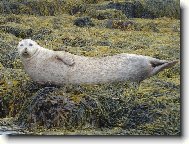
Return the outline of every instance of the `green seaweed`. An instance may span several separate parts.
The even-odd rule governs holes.
[[[14,123],[25,127],[26,134],[47,134],[102,135],[181,135],[181,129],[180,122],[181,117],[180,112],[181,105],[180,86],[180,14],[178,1],[150,1],[146,0],[140,1],[133,0],[127,1],[123,1],[119,0],[115,2],[100,0],[80,0],[76,3],[72,0],[57,1],[47,0],[37,1],[29,0],[25,1],[21,0],[0,1],[0,103],[0,118],[10,118],[17,119]],[[146,55],[161,59],[179,61],[175,66],[141,82],[140,85],[133,83],[118,83],[91,85],[66,85],[62,87],[40,85],[33,82],[25,72],[16,48],[19,41],[24,38],[31,38],[44,47],[53,50],[64,50],[74,54],[86,56],[96,57],[112,55],[122,53],[130,53]],[[42,116],[46,114],[47,118],[51,114],[43,108],[51,109],[52,112],[58,113],[57,105],[64,108],[64,104],[60,100],[66,101],[68,105],[67,110],[62,108],[63,113],[66,111],[69,115],[62,117],[57,115],[56,119],[52,118],[49,121]],[[94,25],[90,27],[85,26],[81,27],[74,25],[74,20],[89,16]],[[135,7],[135,17],[127,17],[126,12],[117,7],[114,9],[109,7],[117,3],[122,7],[126,7],[128,11]],[[41,99],[35,99],[32,104],[33,98],[37,97],[42,90],[49,87],[54,89],[49,93],[43,94]],[[153,19],[141,17],[144,12],[153,15]],[[36,118],[30,117],[29,113],[35,114]],[[36,107],[30,109],[29,104]],[[165,7],[165,3],[170,5]],[[158,3],[157,7],[153,6]],[[126,6],[129,2],[129,7]]]

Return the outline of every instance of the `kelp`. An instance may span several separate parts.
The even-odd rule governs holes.
[[[178,10],[178,1],[149,1],[145,0],[141,1],[132,0],[128,1],[118,1],[114,2],[99,0],[80,0],[76,3],[73,1],[53,1],[49,0],[35,1],[10,0],[0,2],[0,106],[0,116],[4,121],[4,118],[13,118],[8,125],[14,124],[23,128],[26,134],[67,134],[116,135],[181,135],[180,118],[181,99],[180,92],[180,63],[176,64],[173,68],[167,69],[155,76],[145,80],[139,84],[119,83],[110,83],[94,85],[65,85],[61,87],[50,85],[41,85],[34,83],[25,72],[17,51],[17,45],[19,41],[26,38],[30,38],[36,41],[39,45],[52,50],[64,50],[74,54],[93,57],[97,57],[113,55],[121,53],[130,53],[146,55],[161,59],[170,60],[180,60],[180,13]],[[170,3],[168,7],[163,6]],[[158,3],[157,7],[153,6]]]

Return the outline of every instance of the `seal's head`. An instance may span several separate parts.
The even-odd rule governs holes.
[[[17,47],[18,49],[18,51],[21,57],[24,58],[30,58],[39,50],[40,46],[34,41],[30,39],[25,39],[21,41],[20,41]]]

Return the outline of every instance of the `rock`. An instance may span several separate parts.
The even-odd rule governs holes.
[[[166,16],[167,17],[176,18],[180,18],[179,1],[162,1],[156,0],[152,1],[150,0],[149,0],[142,1],[134,1],[116,2],[110,2],[106,5],[105,6],[101,6],[97,9],[102,9],[108,11],[109,9],[113,9],[121,11],[125,14],[127,18],[148,18],[152,19]],[[167,7],[164,6],[167,5]]]
[[[163,17],[168,17],[173,18],[180,19],[180,1],[178,0],[167,0],[163,1],[157,0],[144,0],[146,1],[142,4],[144,9],[147,13],[149,16],[149,14],[154,16],[154,18]]]
[[[5,1],[0,3],[0,13],[11,14],[31,14],[44,16],[49,15],[54,15],[62,10],[60,9],[62,8],[58,9],[58,8],[56,9],[54,8],[58,6],[61,7],[63,6],[64,2],[58,1],[59,2],[37,1],[27,1],[21,2],[9,1]]]
[[[13,68],[20,67],[22,64],[17,61],[18,62],[15,66],[15,63],[19,56],[18,55],[17,51],[12,51],[14,52],[10,52],[5,55],[2,55],[1,60],[2,64],[7,68]]]
[[[111,42],[109,41],[97,41],[97,45],[102,46],[111,46]]]
[[[31,28],[27,29],[25,29],[20,27],[6,26],[8,25],[4,26],[0,26],[0,29],[5,32],[15,35],[16,37],[23,38],[31,37],[33,32],[33,30]]]
[[[111,2],[108,4],[108,8],[120,10],[129,18],[134,18],[135,16],[135,12],[134,8],[135,8],[133,3],[131,2]]]
[[[26,91],[22,90],[22,85],[24,85],[28,79],[27,75],[20,69],[18,69],[4,68],[0,70],[0,99],[1,103],[0,104],[0,118],[9,117],[7,116],[11,117],[16,115],[22,106],[23,104],[24,99],[30,94],[32,93],[28,92],[28,94]]]
[[[97,18],[98,20],[111,19],[126,19],[126,17],[122,12],[122,11],[114,9],[107,9],[105,10],[93,10],[90,12],[90,16],[94,18]]]
[[[79,17],[81,18],[77,18],[74,22],[74,25],[81,27],[92,27],[96,25],[92,22],[92,21],[90,17]]]
[[[9,16],[5,19],[5,22],[9,22],[20,23],[22,22],[22,19],[18,16],[13,14]]]
[[[52,30],[48,28],[43,27],[41,28],[35,32],[33,33],[32,38],[34,40],[45,40],[46,36],[50,35],[53,31]]]
[[[81,5],[76,5],[71,8],[69,12],[70,15],[74,15],[78,13],[82,14],[86,12],[86,6],[84,3],[83,5],[79,4]]]
[[[106,27],[109,28],[117,29],[128,30],[134,29],[134,25],[135,27],[136,23],[132,21],[126,21],[114,20],[110,20],[108,21],[107,22]]]
[[[32,134],[32,133],[22,129],[22,128],[14,124],[14,118],[2,118],[4,119],[0,119],[0,135],[17,135],[28,134]]]
[[[30,100],[26,102],[18,117],[17,123],[21,126],[22,126],[30,128],[37,126],[43,126],[47,128],[56,127],[61,127],[64,129],[71,129],[89,127],[98,127],[99,123],[100,115],[100,111],[97,105],[97,102],[89,97],[83,97],[79,99],[75,100],[71,98],[67,98],[63,96],[48,95],[48,93],[52,91],[54,89],[46,87],[38,91]]]
[[[19,61],[19,57],[16,47],[17,43],[13,40],[10,42],[5,42],[5,40],[1,40],[0,38],[0,52],[1,50],[0,57],[0,61],[3,66],[7,68],[21,68],[22,66],[21,61]]]
[[[63,37],[65,38],[62,38],[63,43],[65,46],[80,47],[88,46],[92,45],[93,41],[92,43],[91,40],[87,40],[80,37],[71,38],[67,37]]]
[[[150,22],[151,23],[147,23],[144,27],[148,30],[154,32],[159,32],[159,31],[158,27],[156,23]]]

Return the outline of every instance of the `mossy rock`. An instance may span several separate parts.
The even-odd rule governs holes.
[[[65,38],[62,38],[62,41],[65,46],[80,47],[90,46],[95,43],[93,41],[84,39],[80,37],[71,38],[67,37],[63,37]],[[90,49],[89,47],[88,49]],[[86,50],[87,52],[87,49]]]
[[[14,69],[4,68],[0,70],[0,89],[1,109],[2,112],[0,116],[0,118],[10,116],[8,117],[14,116],[16,115],[22,106],[22,105],[24,101],[27,96],[27,94],[22,88],[23,85],[25,85],[29,78],[28,77],[23,70],[19,69]]]
[[[44,16],[53,16],[59,14],[68,13],[72,15],[78,13],[86,14],[85,13],[87,8],[86,4],[92,4],[101,3],[101,0],[80,0],[75,3],[75,1],[67,1],[69,0],[61,1],[43,0],[41,1],[6,1],[0,2],[0,13],[9,14],[30,14]],[[148,0],[141,1],[135,0],[131,1],[121,2],[111,2],[105,7],[107,8],[120,10],[129,18],[154,18],[161,17],[165,16],[173,18],[180,18],[180,11],[179,0],[170,1],[168,0],[165,1],[155,0],[154,1]],[[165,8],[165,5],[169,5],[167,6]],[[100,19],[102,18],[101,16]]]
[[[94,86],[86,85],[81,86],[79,85],[67,85],[66,87],[58,88],[52,87],[48,87],[42,88],[38,91],[30,98],[26,100],[21,111],[19,113],[16,123],[20,125],[30,129],[32,128],[36,128],[40,126],[48,128],[59,127],[68,130],[103,127],[122,126],[122,125],[115,123],[128,114],[124,113],[126,109],[119,109],[126,105],[125,101],[113,98],[119,97],[123,94],[123,90],[116,91],[122,86],[118,84],[113,85],[109,84],[98,85]],[[108,94],[112,94],[107,98],[103,97]],[[110,86],[114,91],[116,93],[112,93],[112,89],[110,92]],[[125,123],[124,119],[121,123]]]
[[[14,24],[16,25],[9,25],[11,26],[7,25],[1,25],[0,28],[1,30],[7,33],[12,34],[17,37],[22,38],[27,38],[32,36],[33,30],[30,28],[25,28],[20,25]]]
[[[138,30],[138,28],[144,31],[150,31],[155,32],[159,32],[159,30],[158,25],[152,22],[150,22],[146,24],[141,26],[141,28],[139,28],[136,24],[135,29]]]
[[[126,17],[122,12],[122,11],[114,9],[108,9],[104,10],[92,10],[88,12],[90,14],[88,15],[99,20],[110,19],[126,19]]]
[[[0,58],[1,62],[2,62],[1,58],[2,60],[2,56],[6,55],[8,52],[16,48],[15,47],[15,46],[11,45],[13,44],[10,44],[4,40],[0,39],[0,49],[1,53],[0,54]]]
[[[181,131],[180,124],[180,63],[176,64],[173,68],[167,69],[156,75],[140,83],[140,86],[132,88],[122,83],[116,84],[82,85],[76,86],[58,87],[54,86],[53,92],[47,93],[43,91],[45,87],[53,87],[51,86],[45,86],[34,83],[25,72],[17,52],[17,44],[23,38],[30,38],[36,40],[40,45],[49,49],[58,50],[66,50],[74,54],[86,56],[92,56],[97,57],[124,53],[141,54],[167,60],[180,60],[180,52],[180,20],[170,16],[162,15],[167,17],[156,18],[158,14],[150,10],[153,6],[149,7],[145,6],[145,1],[138,1],[138,5],[132,0],[128,2],[133,2],[134,8],[134,16],[147,18],[149,19],[137,18],[116,20],[115,18],[109,21],[121,22],[113,28],[107,26],[108,19],[100,20],[96,18],[91,19],[95,26],[87,26],[81,27],[73,25],[74,20],[81,18],[90,16],[90,11],[106,14],[106,9],[114,18],[114,13],[120,12],[124,15],[126,4],[125,6],[123,1],[113,2],[123,4],[123,10],[107,6],[110,1],[98,2],[98,4],[84,4],[82,0],[77,3],[73,0],[55,1],[50,0],[46,3],[32,0],[19,3],[16,0],[6,1],[8,3],[14,3],[18,5],[13,8],[11,14],[5,14],[8,11],[2,11],[1,6],[0,27],[2,27],[0,34],[0,72],[0,117],[11,117],[15,118],[19,113],[24,115],[22,118],[19,114],[20,122],[24,121],[23,125],[28,126],[35,126],[42,131],[46,131],[45,127],[54,127],[55,129],[48,129],[50,135],[58,131],[62,134],[64,134],[61,128],[57,126],[58,121],[55,120],[55,125],[52,124],[53,118],[48,121],[37,119],[41,127],[36,126],[38,123],[33,122],[35,118],[28,118],[29,112],[27,102],[32,105],[31,101],[36,102],[32,104],[38,105],[39,110],[33,108],[36,115],[42,117],[39,113],[43,113],[47,116],[51,116],[46,108],[50,108],[53,112],[58,109],[53,109],[56,105],[61,106],[67,102],[71,107],[69,112],[74,114],[67,118],[72,125],[63,126],[64,129],[71,129],[64,133],[70,134],[81,134],[138,135],[179,135]],[[41,98],[32,99],[39,94],[40,90],[43,90]],[[50,12],[50,8],[49,3],[53,3],[54,9]],[[79,115],[76,119],[76,112],[83,116],[83,120]],[[33,134],[39,134],[38,131],[32,130]],[[27,34],[28,29],[32,29],[32,33]],[[39,106],[37,99],[41,102],[42,107]],[[58,120],[63,123],[61,116]],[[98,121],[93,120],[93,115]],[[159,3],[169,3],[163,1]],[[42,97],[47,98],[48,102]],[[95,113],[89,113],[90,110]],[[76,120],[71,121],[74,117]],[[75,107],[76,111],[72,111]],[[14,12],[18,14],[12,14]],[[96,111],[93,111],[95,107]]]
[[[85,3],[92,4],[96,4],[100,2],[103,2],[105,0],[81,0]]]
[[[131,21],[127,20],[129,21],[115,20],[108,20],[106,26],[108,28],[116,29],[127,30],[134,30],[134,26],[137,24],[135,22]]]
[[[1,25],[9,23],[16,23],[20,24],[22,21],[21,17],[17,15],[13,14],[9,14],[11,15],[7,15],[6,17],[2,17],[1,15],[0,25],[1,23]]]
[[[93,3],[96,1],[84,1],[80,0],[75,3],[75,1],[71,0],[67,0],[63,1],[59,0],[58,1],[48,0],[42,0],[40,1],[4,1],[0,3],[0,13],[11,14],[26,14],[30,15],[49,16],[54,16],[59,14],[68,13],[72,15],[76,14],[77,13],[84,13],[86,9],[85,5],[87,4],[85,3]]]
[[[136,128],[140,125],[153,122],[156,118],[153,112],[153,114],[149,111],[154,109],[156,108],[152,105],[148,104],[139,104],[135,98],[136,96],[133,95],[132,99],[131,97],[123,99],[119,99],[105,98],[106,97],[100,99],[101,104],[104,109],[104,114],[107,114],[103,116],[104,120],[103,124],[106,126],[111,127],[121,127],[125,129],[131,129]]]
[[[135,16],[135,10],[136,12],[135,6],[133,2],[111,2],[108,4],[108,8],[120,10],[129,18],[134,18]]]
[[[92,27],[96,25],[92,22],[92,21],[90,17],[80,17],[82,18],[78,18],[74,21],[74,25],[81,27]]]
[[[144,31],[155,32],[159,32],[159,29],[157,24],[152,22],[146,23],[147,24],[138,23],[134,21],[128,20],[108,20],[106,24],[106,27],[112,29],[117,29],[131,31],[131,30],[134,31]]]
[[[0,7],[1,13],[12,14],[31,14],[45,16],[58,14],[57,13],[62,13],[64,2],[62,1],[53,2],[55,1],[48,1],[44,0],[42,1],[26,1],[20,2],[12,1],[2,2],[0,3]],[[61,9],[62,7],[62,10]]]
[[[72,97],[68,98],[64,96],[51,96],[47,94],[53,90],[53,88],[49,88],[47,87],[40,90],[30,99],[26,102],[18,117],[18,124],[22,126],[30,128],[34,127],[41,126],[48,128],[56,127],[60,127],[64,129],[73,129],[77,128],[77,129],[93,127],[98,127],[100,119],[100,114],[101,112],[98,106],[98,103],[93,99],[87,96],[85,96],[77,100],[73,100]]]
[[[22,21],[21,17],[13,14],[14,15],[9,15],[6,19],[5,21],[7,22],[11,22],[18,23],[20,24]]]
[[[87,8],[86,4],[84,3],[85,4],[80,4],[76,3],[75,5],[70,6],[70,9],[68,11],[70,15],[74,15],[77,14],[81,15],[85,13]]]
[[[108,4],[108,8],[110,8],[120,10],[129,18],[157,18],[166,16],[167,17],[175,18],[179,19],[180,17],[180,7],[179,0],[170,1],[168,0],[165,1],[161,0],[156,0],[152,1],[150,0],[146,0],[142,1],[134,0],[135,1],[117,2],[111,2]],[[166,6],[167,5],[169,6]]]
[[[152,0],[154,1],[148,0],[143,0],[145,1],[141,2],[145,10],[146,11],[147,11],[156,17],[168,17],[173,18],[180,19],[180,1],[178,0],[171,0],[173,1],[167,0]]]
[[[42,27],[38,29],[35,29],[35,31],[32,36],[31,38],[34,40],[43,40],[47,39],[48,36],[49,38],[49,34],[50,36],[53,32],[52,29],[44,27]]]
[[[144,135],[149,134],[161,135],[161,131],[157,129],[161,129],[162,125],[166,124],[173,128],[175,124],[176,125],[175,129],[169,128],[169,135],[175,135],[179,133],[179,125],[174,118],[170,121],[168,119],[164,120],[164,124],[155,124],[158,120],[164,117],[165,119],[166,114],[172,116],[170,109],[169,111],[170,106],[169,101],[172,100],[178,103],[178,96],[171,97],[175,92],[179,90],[179,86],[177,86],[172,83],[164,83],[157,81],[154,83],[151,82],[151,87],[156,87],[159,89],[158,91],[151,89],[151,92],[149,93],[133,84],[125,83],[106,84],[92,85],[81,85],[75,86],[67,85],[67,87],[58,88],[52,87],[46,87],[39,90],[31,97],[25,102],[16,122],[21,126],[31,129],[36,129],[40,127],[51,128],[56,128],[60,127],[65,130],[72,131],[79,130],[95,128],[108,128],[119,127],[123,129],[122,134],[131,135],[134,128],[136,134]],[[173,91],[166,97],[162,96],[168,92],[162,92],[162,87],[166,87]],[[150,127],[141,132],[141,128],[153,124],[153,131],[151,131]],[[178,115],[178,107],[174,107],[174,115]],[[143,84],[146,84],[149,86],[149,82]],[[124,132],[125,129],[128,132]]]
[[[17,45],[16,41],[6,42],[4,41],[6,40],[0,40],[0,47],[1,45],[0,50],[1,52],[0,57],[0,61],[3,66],[7,68],[23,68],[23,67],[20,60],[19,61],[19,57],[16,46],[17,46]]]
[[[1,60],[0,60],[3,65],[7,68],[21,68],[22,67],[22,63],[21,62],[18,58],[19,56],[18,57],[18,52],[17,51],[13,51],[13,52],[8,53],[4,55],[2,55]]]

